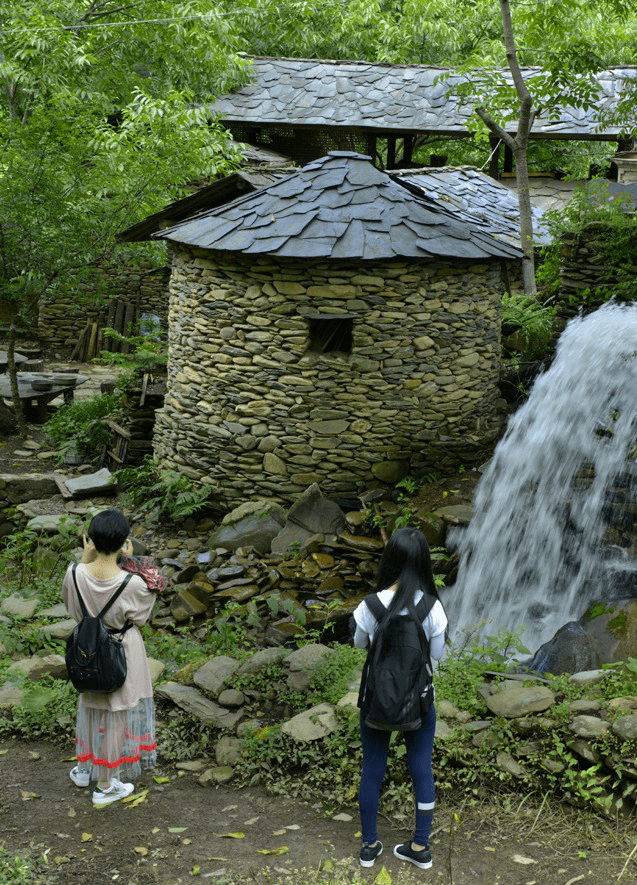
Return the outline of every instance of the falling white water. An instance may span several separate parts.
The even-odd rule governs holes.
[[[454,632],[488,621],[482,632],[494,635],[502,627],[513,630],[524,627],[523,642],[532,652],[567,622],[580,617],[592,601],[637,596],[637,564],[630,537],[637,523],[637,316],[637,306],[606,305],[589,316],[572,320],[561,336],[552,366],[534,383],[528,400],[513,416],[476,491],[475,514],[469,526],[452,537],[461,555],[457,582],[445,599]]]

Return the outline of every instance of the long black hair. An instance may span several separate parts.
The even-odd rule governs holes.
[[[387,618],[391,619],[405,608],[410,609],[415,605],[415,595],[419,589],[425,594],[439,598],[433,574],[429,546],[423,533],[418,529],[410,527],[401,527],[391,536],[386,545],[378,567],[377,586],[379,591],[398,584],[388,609]]]

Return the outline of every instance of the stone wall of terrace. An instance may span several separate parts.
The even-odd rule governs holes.
[[[368,488],[456,465],[477,463],[500,430],[499,393],[501,265],[499,259],[480,263],[430,261],[338,262],[319,259],[310,262],[182,248],[175,250],[170,288],[168,391],[155,425],[154,453],[162,465],[215,485],[227,504],[261,495],[288,502],[315,481],[329,495],[350,496]],[[341,349],[320,353],[332,331]]]

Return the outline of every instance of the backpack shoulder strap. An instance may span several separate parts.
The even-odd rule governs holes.
[[[133,573],[128,573],[121,584],[102,609],[97,616],[101,619],[119,597],[126,587],[133,576]]]
[[[415,612],[419,622],[422,623],[429,614],[435,603],[437,601],[435,596],[424,592],[423,595],[415,607]]]
[[[83,617],[87,617],[88,613],[85,603],[82,597],[77,583],[76,574],[77,565],[75,562],[72,566],[72,575],[75,588],[76,592],[80,605]]]
[[[377,623],[381,621],[387,610],[383,603],[379,599],[376,593],[372,593],[365,597],[364,601]]]

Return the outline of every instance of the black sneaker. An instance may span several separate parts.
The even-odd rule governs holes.
[[[414,851],[411,846],[411,842],[406,843],[395,846],[394,851],[394,855],[398,858],[409,862],[422,869],[429,869],[432,865],[432,860],[429,848],[425,847],[418,851]]]
[[[359,859],[360,865],[367,868],[373,866],[377,857],[381,856],[383,849],[383,843],[378,839],[374,845],[363,844],[360,852]]]

